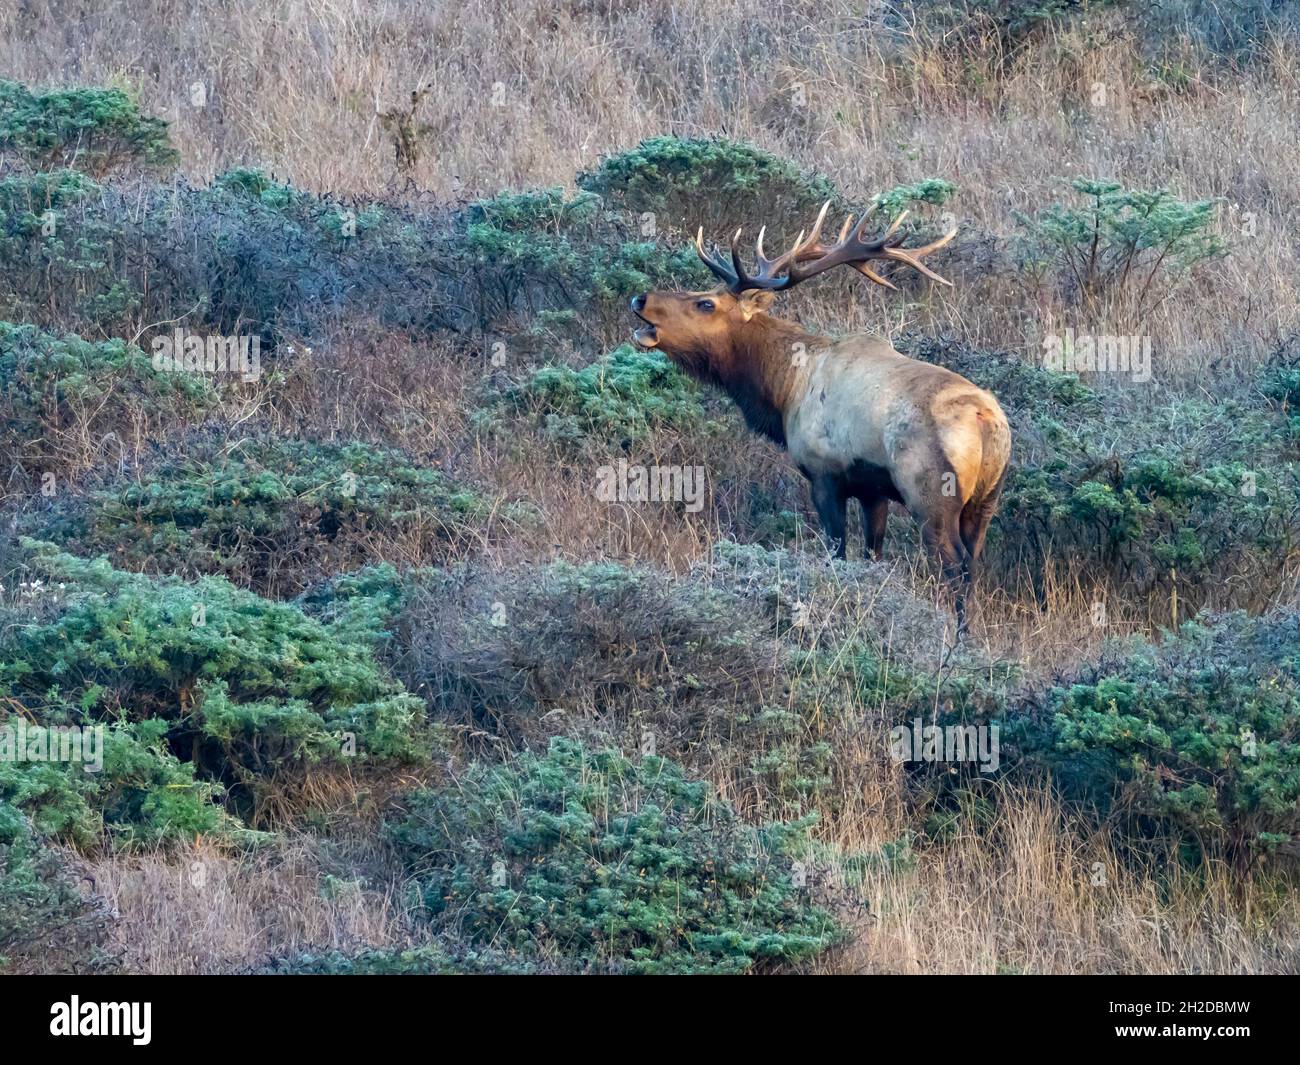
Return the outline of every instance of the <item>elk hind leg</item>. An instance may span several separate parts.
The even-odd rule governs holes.
[[[978,501],[974,499],[968,502],[961,512],[959,529],[961,539],[968,556],[967,567],[972,588],[977,579],[980,560],[985,542],[987,531],[996,510],[1004,478],[998,481],[991,492]]]
[[[940,564],[945,582],[953,590],[958,639],[967,629],[966,607],[967,595],[972,581],[971,556],[961,532],[961,513],[955,508],[946,508],[924,522],[923,535],[928,550]]]
[[[991,508],[986,508],[972,501],[962,510],[959,521],[959,534],[963,552],[963,568],[967,584],[973,589],[979,575],[979,561],[983,549],[986,531],[992,515]]]

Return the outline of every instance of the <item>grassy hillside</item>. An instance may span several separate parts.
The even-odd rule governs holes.
[[[0,13],[0,735],[94,736],[96,759],[0,756],[0,972],[1279,972],[1300,968],[1300,248],[1299,22],[1266,2],[914,4],[711,3],[293,5],[102,3],[92,15],[59,2]],[[631,293],[711,284],[688,242],[698,224],[719,238],[741,224],[789,241],[824,202],[904,210],[917,237],[960,227],[934,264],[953,289],[895,274],[898,293],[834,275],[786,297],[778,312],[835,335],[870,329],[996,393],[1014,428],[1014,459],[969,636],[954,650],[951,611],[906,513],[894,514],[885,562],[864,562],[855,509],[848,562],[828,560],[800,474],[722,398],[628,341]],[[698,498],[612,501],[598,486],[611,472],[640,466],[701,471]],[[894,757],[917,724],[998,732],[992,761]],[[1084,361],[1095,337],[1135,356],[1116,370]]]

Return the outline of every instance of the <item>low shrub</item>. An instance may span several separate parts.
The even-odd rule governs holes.
[[[561,188],[500,193],[496,198],[475,202],[467,212],[463,248],[463,295],[471,298],[479,328],[486,333],[526,329],[537,314],[593,302],[599,316],[624,315],[626,297],[638,291],[692,280],[703,286],[707,274],[692,249],[658,243],[656,230],[645,232],[627,218],[609,210],[598,196],[584,191],[569,199]],[[568,335],[581,340],[583,327],[573,320]],[[588,322],[585,327],[590,335],[597,322]]]
[[[1300,842],[1300,615],[1290,610],[1257,617],[1235,614],[1202,616],[1155,645],[1139,638],[1116,646],[1020,704],[1011,723],[1011,734],[1071,792],[1120,817],[1139,837],[1157,832],[1182,842],[1185,851],[1200,859],[1224,857],[1242,874],[1263,856],[1281,849],[1294,857]]]
[[[736,820],[726,805],[711,798],[704,784],[687,780],[678,766],[653,756],[635,762],[614,751],[589,751],[576,742],[556,738],[544,755],[523,753],[506,765],[475,764],[452,791],[422,792],[409,796],[407,816],[392,827],[393,840],[422,884],[429,916],[467,939],[528,959],[546,960],[576,969],[641,973],[737,972],[802,961],[830,948],[840,935],[834,920],[791,881],[792,862],[804,840],[805,824],[785,824],[754,828]]]
[[[579,565],[557,562],[498,574],[467,567],[428,575],[408,596],[403,613],[394,624],[402,650],[398,670],[412,688],[424,691],[436,713],[494,730],[509,739],[541,742],[560,721],[545,721],[547,712],[562,706],[575,716],[581,707],[606,719],[607,726],[620,732],[653,707],[665,749],[705,730],[709,713],[736,697],[756,699],[775,675],[772,647],[753,626],[750,615],[734,598],[698,585],[678,585],[652,570],[599,562]]]
[[[80,890],[83,883],[64,855],[42,838],[23,815],[0,797],[0,974],[48,973],[83,974],[114,968],[118,961],[106,947],[106,928],[112,917],[103,897]]]
[[[401,542],[403,556],[440,561],[486,532],[494,507],[469,488],[397,451],[357,442],[321,443],[289,438],[254,437],[229,445],[213,438],[197,438],[60,507],[55,516],[36,515],[44,528],[77,554],[108,554],[117,568],[189,576],[215,574],[265,594],[295,594],[331,573],[353,569],[385,554],[385,548]],[[501,517],[525,521],[526,515],[518,506],[504,506]]]
[[[93,784],[67,778],[49,786],[73,789],[87,806],[96,805],[111,830],[152,835],[211,831],[218,815],[200,816],[222,785],[227,808],[253,826],[281,817],[285,799],[314,766],[363,771],[370,766],[418,762],[428,755],[421,703],[384,672],[374,655],[382,635],[378,613],[351,612],[345,622],[332,625],[310,617],[298,606],[266,600],[213,576],[192,583],[117,571],[104,560],[89,562],[59,552],[51,545],[27,541],[29,571],[58,588],[59,600],[44,607],[49,616],[7,624],[0,639],[0,685],[36,725],[107,725],[118,742],[107,747],[120,755]],[[75,825],[60,834],[76,837]]]
[[[179,157],[169,143],[166,121],[140,114],[137,101],[119,88],[81,87],[35,91],[16,82],[0,79],[0,153],[12,153],[37,168],[76,167],[97,176],[129,162],[154,167],[173,165]]]
[[[657,430],[672,429],[699,435],[717,427],[707,419],[702,391],[658,351],[642,351],[626,343],[601,359],[577,370],[563,365],[546,365],[491,399],[476,417],[479,428],[504,428],[509,415],[528,415],[547,438],[559,442],[576,443],[587,441],[607,447],[625,448],[644,443]]]
[[[216,395],[201,376],[155,369],[148,354],[120,340],[90,341],[77,336],[56,336],[32,326],[0,322],[0,462],[6,471],[6,483],[12,485],[11,471],[25,471],[27,478],[23,487],[32,491],[46,474],[54,474],[57,481],[105,460],[116,462],[139,447],[140,438],[199,417],[215,403]],[[39,485],[46,492],[60,485]]]
[[[845,205],[833,183],[823,175],[808,172],[787,160],[747,144],[719,138],[682,138],[667,136],[644,140],[636,148],[604,158],[594,170],[577,175],[578,188],[601,195],[611,207],[649,221],[659,230],[693,234],[699,225],[707,232],[731,231],[741,223],[793,226],[790,237],[803,219],[829,199],[838,208]]]
[[[243,168],[222,174],[208,187],[196,188],[179,181],[164,185],[143,179],[115,179],[101,184],[64,172],[15,175],[0,182],[0,310],[13,318],[93,334],[136,336],[153,322],[177,322],[191,330],[226,336],[256,334],[268,356],[285,330],[304,336],[350,309],[362,308],[388,328],[424,330],[461,326],[459,246],[455,217],[445,212],[419,213],[369,203],[351,204],[313,195],[276,182],[261,171]]]
[[[1034,218],[1019,217],[1029,234],[1022,253],[1024,270],[1041,280],[1046,270],[1055,270],[1055,282],[1090,314],[1099,315],[1109,308],[1115,298],[1127,299],[1133,320],[1141,321],[1183,280],[1226,252],[1226,244],[1212,232],[1220,200],[1182,201],[1165,190],[1133,190],[1113,181],[1077,178],[1069,186],[1086,201],[1083,208],[1055,204]]]
[[[86,849],[96,848],[107,839],[119,844],[153,844],[201,835],[233,837],[240,826],[219,805],[225,789],[215,781],[195,779],[195,765],[181,762],[166,744],[170,723],[160,717],[131,722],[111,721],[102,725],[102,767],[82,761],[59,761],[50,750],[44,759],[0,760],[0,800],[26,815],[39,832]],[[35,715],[39,728],[47,730],[91,725],[95,719],[78,707],[56,697],[44,702]],[[24,717],[15,715],[0,723],[16,737],[30,737],[34,731]],[[22,685],[8,685],[8,697],[22,705]]]

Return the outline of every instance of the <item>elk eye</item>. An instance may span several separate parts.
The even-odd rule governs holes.
[[[715,309],[715,305],[713,301],[709,299],[702,299],[697,301],[696,305],[698,310],[706,313],[711,312]]]

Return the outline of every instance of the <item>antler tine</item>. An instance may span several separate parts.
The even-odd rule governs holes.
[[[948,233],[925,246],[921,248],[911,249],[907,249],[908,253],[915,257],[919,257],[945,246],[953,240],[958,232],[955,226]]]
[[[723,261],[720,257],[708,253],[705,248],[703,238],[703,228],[701,225],[697,231],[696,242],[697,253],[702,261],[711,272],[733,290],[739,285],[740,279]]]
[[[742,262],[739,250],[739,242],[743,227],[738,227],[731,240],[730,251],[733,269],[735,273],[738,287],[736,291],[743,291],[747,288],[752,287],[752,280],[746,272]]]
[[[876,241],[871,243],[877,243],[883,247],[890,239],[899,228],[910,212],[905,209],[897,216],[884,235]],[[866,216],[864,216],[864,221],[866,220]]]
[[[922,247],[913,249],[889,248],[885,250],[889,258],[905,263],[925,276],[939,283],[952,287],[952,283],[929,268],[919,261],[921,257],[947,245],[955,236],[957,232],[955,226],[949,233]]]
[[[755,249],[756,253],[757,269],[756,278],[766,280],[773,279],[779,271],[788,266],[802,250],[802,246],[807,243],[804,238],[806,233],[802,229],[788,251],[773,259],[768,259],[763,246],[766,226],[760,230]]]
[[[875,283],[892,290],[897,291],[897,286],[887,279],[876,273],[863,263],[849,263],[852,267]]]
[[[788,258],[789,261],[794,261],[801,249],[805,244],[805,232],[802,228],[792,244],[791,248],[783,258]]]
[[[820,238],[821,231],[831,203],[828,199],[822,206],[820,211],[804,245],[809,248],[817,245]]]

